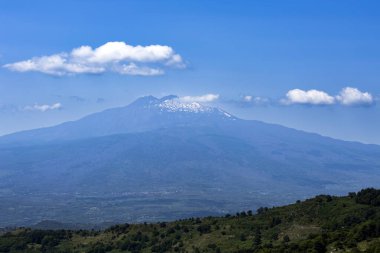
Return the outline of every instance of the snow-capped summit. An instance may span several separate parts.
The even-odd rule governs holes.
[[[160,98],[150,96],[146,96],[139,98],[130,104],[124,107],[114,108],[89,115],[79,120],[65,123],[56,126],[45,128],[25,131],[2,137],[0,143],[11,143],[28,140],[30,142],[65,140],[80,138],[86,138],[114,134],[118,134],[151,130],[176,126],[184,127],[193,126],[215,126],[226,122],[238,120],[237,118],[219,108],[210,106],[199,102],[191,101],[174,95],[171,95]]]
[[[180,101],[181,100],[175,99],[176,100],[170,99],[172,100],[166,100],[161,103],[160,102],[157,106],[162,110],[166,110],[170,112],[175,112],[179,111],[186,112],[192,112],[196,113],[203,112],[208,112],[212,111],[212,107],[204,106],[202,105],[197,102],[189,102],[185,103]]]
[[[130,105],[142,107],[141,108],[152,110],[157,109],[162,112],[169,112],[173,113],[175,112],[196,113],[215,113],[221,116],[229,118],[234,118],[233,116],[219,108],[213,107],[194,101],[189,101],[175,95],[169,95],[161,98],[157,98],[153,96],[148,96],[142,97],[138,99]]]
[[[165,110],[171,112],[192,112],[196,113],[205,112],[211,112],[215,109],[214,108],[207,106],[201,104],[197,102],[188,102],[182,101],[180,97],[179,99],[177,96],[170,96],[160,99],[160,103],[156,105],[162,110]]]
[[[169,112],[182,112],[203,113],[216,113],[224,117],[230,118],[232,119],[236,118],[230,114],[219,108],[209,106],[193,101],[187,101],[182,99],[177,96],[172,95],[160,99],[160,103],[157,105],[161,110],[165,110]]]

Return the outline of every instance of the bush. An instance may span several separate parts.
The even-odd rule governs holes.
[[[369,205],[376,206],[380,206],[380,190],[377,190],[373,188],[366,188],[368,189],[364,189],[357,193],[355,200],[356,200],[356,203]]]
[[[197,231],[201,232],[200,233],[200,234],[204,234],[212,232],[211,231],[211,226],[207,224],[204,224],[200,225],[197,229]]]

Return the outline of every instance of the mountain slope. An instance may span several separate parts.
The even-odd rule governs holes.
[[[181,128],[170,128],[140,133],[116,135],[79,140],[24,147],[2,148],[0,154],[0,167],[3,173],[15,176],[8,187],[12,186],[19,191],[43,190],[50,185],[55,185],[53,191],[82,191],[91,192],[104,187],[103,192],[120,192],[133,189],[139,184],[141,189],[147,190],[156,184],[167,185],[210,184],[215,181],[214,187],[242,184],[241,186],[263,189],[263,185],[282,182],[295,187],[302,185],[305,187],[340,186],[342,191],[350,187],[358,187],[375,182],[379,173],[378,149],[366,149],[359,144],[346,146],[342,142],[329,139],[299,141],[302,135],[294,137],[265,137],[245,134],[245,139],[223,130],[206,128],[185,127]],[[244,129],[236,128],[237,132],[244,132]],[[4,186],[4,179],[0,184]],[[22,158],[22,164],[18,161]],[[141,181],[147,182],[141,185]]]
[[[321,192],[338,194],[370,186],[380,186],[380,146],[341,141],[280,126],[254,121],[241,120],[219,109],[181,101],[175,97],[156,98],[144,97],[126,107],[107,110],[76,121],[54,127],[18,133],[0,138],[0,201],[5,205],[0,211],[0,215],[5,218],[0,225],[21,224],[33,224],[45,219],[74,223],[78,222],[93,223],[116,221],[156,220],[181,218],[191,215],[218,214],[246,208],[256,208],[261,205],[277,205],[308,197]],[[28,211],[31,205],[33,212]]]

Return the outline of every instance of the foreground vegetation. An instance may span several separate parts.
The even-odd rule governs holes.
[[[350,193],[345,197],[337,197],[326,195],[321,195],[314,198],[283,207],[265,208],[258,209],[255,215],[252,210],[222,217],[192,218],[173,222],[150,224],[125,224],[113,226],[103,231],[72,230],[35,230],[22,228],[3,234],[0,238],[0,252],[81,252],[92,253],[117,252],[262,252],[380,252],[380,190],[369,188],[356,193]]]

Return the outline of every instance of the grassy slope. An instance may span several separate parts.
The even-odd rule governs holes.
[[[208,217],[200,219],[194,218],[166,223],[150,224],[118,225],[101,232],[95,231],[49,231],[21,229],[0,236],[0,252],[145,252],[380,252],[380,207],[378,202],[361,204],[357,194],[345,197],[333,197],[321,195],[305,201],[286,206],[266,209],[261,209],[259,213],[254,215],[245,212],[227,217]],[[376,191],[374,198],[380,199],[380,193]]]

